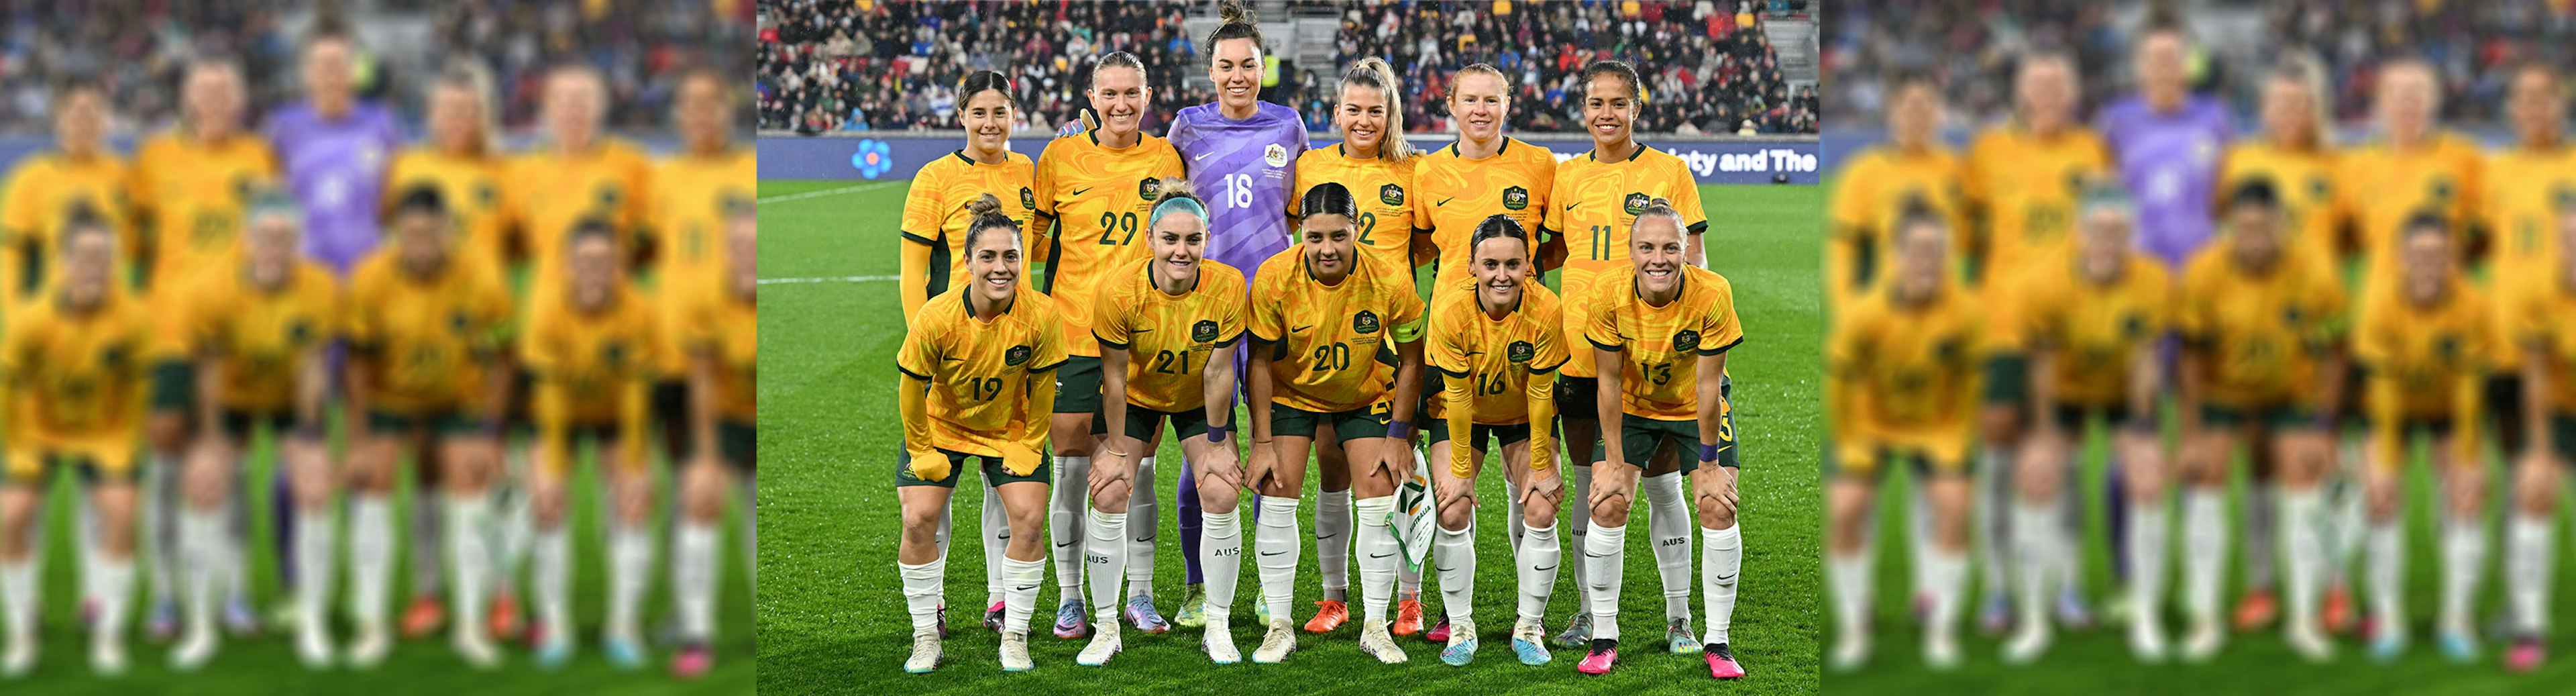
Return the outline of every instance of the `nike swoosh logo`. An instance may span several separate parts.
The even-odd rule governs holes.
[[[1191,161],[1199,161],[1205,159],[1205,158],[1214,154],[1213,152],[1208,152],[1206,153],[1201,153],[1193,157]]]
[[[1435,203],[1435,207],[1442,206],[1454,199],[1454,197],[1450,198],[1445,198]]]
[[[1029,586],[1022,586],[1015,588],[1017,592],[1018,591],[1029,591],[1033,590],[1038,587],[1034,585]]]
[[[1552,565],[1548,566],[1535,568],[1533,570],[1542,572],[1557,569],[1559,565]]]
[[[1085,188],[1072,190],[1071,195],[1080,196],[1095,187],[1087,187]]]
[[[1261,552],[1261,556],[1274,556],[1282,554],[1286,552]]]
[[[1068,547],[1074,544],[1076,542],[1061,542],[1054,545],[1058,548]]]
[[[1155,537],[1150,536],[1145,538],[1134,539],[1131,541],[1142,543],[1149,543],[1155,541]]]
[[[1618,554],[1596,554],[1586,551],[1587,557],[1598,558],[1606,558],[1614,556]]]
[[[1315,538],[1319,541],[1328,541],[1337,538],[1339,534],[1329,535],[1318,534]]]
[[[1371,554],[1370,558],[1374,559],[1379,558],[1385,558],[1390,557],[1395,554],[1390,553],[1386,554]]]
[[[1733,575],[1724,575],[1716,577],[1714,581],[1722,583],[1731,581],[1737,576]]]
[[[1314,327],[1314,325],[1306,325],[1293,328],[1291,332],[1296,333],[1303,332]]]
[[[1565,211],[1570,211],[1576,208],[1580,204],[1579,203],[1570,203],[1564,206]]]

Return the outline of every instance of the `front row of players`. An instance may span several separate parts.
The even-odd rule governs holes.
[[[2008,662],[2037,660],[2051,641],[2046,611],[2060,559],[2081,556],[2055,520],[2088,423],[2102,423],[2133,512],[2121,540],[2130,560],[2129,643],[2142,659],[2208,659],[2224,641],[2220,604],[2227,552],[2223,510],[2230,463],[2240,451],[2257,451],[2283,464],[2280,537],[2242,542],[2278,545],[2287,564],[2285,641],[2304,658],[2323,660],[2333,652],[2319,619],[2319,596],[2345,582],[2342,536],[2359,540],[2373,658],[2396,658],[2407,643],[2403,559],[2404,461],[2421,438],[2442,482],[2443,581],[2434,632],[2445,652],[2458,659],[2476,652],[2471,606],[2486,559],[2487,476],[2480,432],[2491,427],[2524,434],[2508,447],[2513,494],[2505,532],[2506,608],[2514,664],[2537,665],[2544,631],[2559,467],[2576,460],[2576,400],[2566,390],[2576,350],[2576,253],[2561,252],[2543,272],[2485,293],[2463,276],[2454,231],[2437,215],[2414,216],[2394,241],[2398,275],[2365,285],[2355,304],[2332,266],[2290,237],[2277,191],[2260,179],[2228,192],[2223,240],[2192,260],[2176,283],[2130,244],[2134,207],[2115,187],[2088,191],[2067,257],[2029,273],[2006,338],[1952,279],[1948,223],[1928,210],[1911,211],[1896,226],[1894,275],[1839,316],[1828,349],[1828,410],[1837,432],[1829,451],[1827,574],[1839,623],[1831,663],[1846,670],[1868,660],[1872,601],[1868,519],[1878,477],[1893,464],[1918,467],[1933,521],[1925,659],[1935,666],[1955,666],[1967,557],[1970,454],[1983,357],[1996,340],[2017,340],[2031,355],[2029,387],[2036,433],[2021,453],[2009,515],[2022,624],[2003,649]],[[2356,533],[2337,534],[2321,489],[2338,458],[2336,414],[2358,415],[2368,439],[2359,442],[2363,509]],[[2162,623],[2171,526],[2164,497],[2177,490],[2184,545],[2181,603],[2189,627],[2178,645],[2169,645]],[[2156,416],[2164,370],[2177,373],[2181,448],[2167,452]],[[2576,208],[2558,210],[2560,249],[2576,249]],[[2520,400],[2496,400],[2489,380],[2518,374]],[[2167,334],[2181,338],[2171,364],[2157,355]]]
[[[498,524],[486,483],[502,475],[500,404],[509,399],[508,372],[481,366],[513,354],[531,376],[526,395],[536,431],[534,581],[541,621],[540,663],[561,664],[572,648],[564,495],[576,439],[594,439],[614,489],[613,600],[603,640],[613,659],[641,664],[639,606],[651,579],[646,520],[653,490],[641,439],[652,426],[646,399],[660,316],[625,280],[614,230],[588,223],[569,236],[567,285],[539,292],[525,333],[513,338],[511,296],[492,271],[465,262],[442,195],[424,188],[405,193],[391,211],[389,244],[359,267],[346,291],[327,270],[299,258],[302,213],[284,195],[263,195],[250,206],[242,249],[230,266],[197,277],[179,336],[161,336],[140,300],[115,284],[118,239],[95,213],[74,213],[58,247],[63,276],[47,295],[14,308],[0,351],[7,403],[6,486],[0,486],[0,602],[7,612],[0,675],[24,675],[36,664],[38,607],[34,529],[51,475],[77,472],[100,518],[100,560],[85,577],[84,595],[96,600],[91,661],[101,673],[121,672],[127,663],[122,638],[133,581],[138,449],[156,357],[194,366],[194,414],[203,425],[179,475],[185,492],[179,520],[185,634],[169,657],[178,669],[200,668],[217,652],[219,589],[238,553],[225,539],[225,512],[254,435],[267,430],[291,479],[297,522],[297,654],[310,667],[337,662],[330,628],[336,498],[347,495],[354,640],[344,658],[361,667],[381,661],[392,648],[388,617],[395,537],[390,498],[401,456],[447,466],[454,601],[461,610],[478,611],[501,572],[479,529]],[[728,220],[732,268],[707,278],[708,287],[665,287],[659,300],[688,303],[679,343],[691,352],[689,423],[699,450],[678,473],[683,503],[674,560],[683,654],[704,657],[712,626],[716,525],[734,474],[751,466],[755,224],[746,209]],[[350,417],[347,457],[335,462],[323,430],[333,382],[328,352],[335,341],[349,347],[341,389]],[[454,646],[470,663],[487,666],[500,659],[479,621],[455,621]]]
[[[1524,665],[1550,662],[1542,621],[1563,553],[1555,522],[1565,494],[1553,428],[1561,403],[1577,404],[1562,417],[1617,423],[1590,452],[1590,497],[1570,504],[1591,523],[1584,560],[1594,633],[1579,671],[1606,674],[1616,659],[1625,524],[1640,473],[1691,472],[1702,541],[1707,639],[1679,649],[1703,654],[1716,678],[1743,677],[1727,639],[1743,548],[1736,523],[1735,440],[1724,354],[1742,340],[1726,279],[1686,262],[1682,220],[1660,199],[1645,208],[1632,231],[1630,283],[1603,283],[1585,336],[1594,351],[1569,351],[1557,296],[1535,280],[1532,237],[1508,216],[1488,217],[1471,235],[1470,285],[1439,289],[1427,311],[1403,271],[1355,252],[1356,202],[1340,184],[1317,185],[1302,198],[1296,245],[1264,262],[1248,288],[1242,271],[1205,258],[1208,212],[1183,181],[1167,179],[1149,216],[1149,258],[1105,279],[1094,301],[1094,333],[1104,348],[1101,455],[1081,482],[1088,499],[1086,571],[1099,620],[1078,664],[1105,665],[1124,645],[1116,615],[1128,562],[1125,529],[1139,462],[1170,432],[1188,457],[1203,503],[1204,650],[1219,665],[1240,662],[1230,619],[1244,556],[1253,551],[1267,624],[1252,661],[1277,664],[1297,647],[1289,608],[1301,549],[1297,510],[1312,447],[1331,438],[1348,454],[1358,514],[1362,651],[1388,664],[1407,660],[1387,629],[1400,557],[1396,490],[1416,469],[1414,422],[1426,422],[1438,513],[1430,550],[1453,629],[1440,657],[1451,666],[1470,663],[1479,641],[1473,617],[1475,482],[1485,455],[1499,446],[1512,503],[1527,521],[1511,532],[1520,598],[1510,640]],[[1011,532],[1002,560],[1005,587],[1000,662],[1009,672],[1032,669],[1026,634],[1046,556],[1040,535],[1051,472],[1041,455],[1058,386],[1052,371],[1067,361],[1049,298],[1023,283],[1022,237],[987,195],[966,235],[968,284],[925,303],[897,356],[905,452],[896,477],[905,521],[897,562],[915,633],[907,671],[930,672],[942,657],[944,559],[936,538],[960,468],[974,462],[996,486]],[[1555,372],[1573,357],[1597,360],[1600,399],[1573,400]],[[1250,451],[1238,462],[1234,417],[1239,365],[1250,400]],[[1257,527],[1245,545],[1242,506],[1246,489],[1258,496]],[[1420,380],[1426,367],[1438,373],[1427,399]]]

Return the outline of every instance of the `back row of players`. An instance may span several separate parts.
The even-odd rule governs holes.
[[[1322,480],[1315,530],[1326,597],[1304,630],[1327,634],[1348,620],[1346,564],[1356,530],[1363,604],[1360,648],[1385,663],[1406,659],[1392,637],[1422,630],[1399,539],[1429,545],[1446,612],[1431,634],[1452,666],[1471,662],[1480,638],[1473,614],[1475,480],[1489,451],[1505,460],[1520,598],[1511,646],[1526,665],[1550,661],[1542,620],[1560,557],[1556,520],[1566,478],[1576,485],[1572,532],[1589,553],[1575,568],[1584,608],[1559,641],[1588,650],[1579,670],[1604,674],[1616,659],[1616,612],[1630,499],[1642,475],[1651,499],[1672,651],[1703,654],[1716,678],[1742,677],[1727,636],[1741,554],[1724,353],[1741,340],[1726,279],[1700,268],[1704,218],[1694,180],[1677,157],[1637,144],[1630,129],[1643,97],[1634,68],[1607,60],[1584,70],[1584,115],[1597,149],[1569,161],[1501,133],[1513,92],[1501,72],[1480,64],[1459,71],[1447,104],[1462,129],[1457,144],[1421,154],[1404,142],[1395,75],[1383,61],[1367,58],[1344,73],[1334,117],[1345,142],[1311,151],[1294,110],[1256,100],[1261,47],[1248,15],[1230,3],[1206,50],[1219,101],[1181,110],[1164,139],[1144,132],[1147,70],[1132,54],[1108,53],[1093,68],[1087,92],[1097,123],[1049,143],[1036,162],[1007,148],[1013,101],[1003,74],[974,72],[957,89],[967,146],[917,174],[903,222],[907,339],[897,357],[906,448],[896,477],[905,515],[898,564],[916,635],[907,670],[930,672],[942,657],[946,508],[960,468],[980,466],[986,480],[987,625],[1000,630],[1003,668],[1030,670],[1026,632],[1046,558],[1038,518],[1049,511],[1061,605],[1056,635],[1091,638],[1076,662],[1101,666],[1123,647],[1120,619],[1150,635],[1171,630],[1153,601],[1154,451],[1168,425],[1187,459],[1177,501],[1189,576],[1177,623],[1205,626],[1204,649],[1215,663],[1236,663],[1231,608],[1244,553],[1255,551],[1265,635],[1252,660],[1276,664],[1297,646],[1291,604],[1301,545],[1298,509],[1311,452]],[[1429,440],[1438,532],[1395,529],[1398,487],[1415,474],[1417,441]],[[1705,641],[1688,626],[1692,519],[1704,545]],[[1250,404],[1250,456],[1236,460],[1238,374]],[[1574,471],[1560,475],[1553,447],[1560,413]],[[1238,512],[1247,504],[1260,512],[1248,546]],[[1536,280],[1560,269],[1566,302]],[[1437,280],[1417,288],[1419,266],[1434,266]],[[1681,473],[1693,472],[1695,496],[1681,495]]]
[[[639,608],[652,580],[653,448],[678,463],[683,496],[673,541],[681,676],[709,667],[720,520],[733,482],[753,466],[755,322],[753,154],[732,139],[732,76],[702,71],[682,80],[672,113],[684,149],[659,163],[601,132],[607,93],[598,73],[559,68],[544,83],[542,145],[515,157],[497,150],[493,91],[480,69],[460,65],[429,85],[426,140],[405,148],[389,111],[355,98],[350,40],[323,32],[303,49],[305,101],[271,114],[266,135],[245,130],[245,77],[234,62],[205,58],[186,68],[181,126],[146,140],[130,161],[107,148],[108,97],[96,84],[70,84],[54,96],[56,148],[21,161],[0,196],[0,230],[6,234],[6,486],[0,488],[0,592],[7,614],[0,675],[25,675],[38,649],[37,524],[51,475],[79,473],[95,523],[82,564],[95,670],[121,672],[138,537],[150,578],[153,634],[182,639],[169,655],[175,668],[197,669],[215,655],[219,622],[246,633],[257,623],[247,597],[245,457],[265,430],[293,483],[292,552],[281,550],[300,659],[318,669],[344,659],[330,637],[338,495],[347,492],[354,639],[345,661],[371,666],[393,648],[389,613],[397,537],[391,497],[403,458],[419,467],[413,538],[416,597],[403,632],[426,635],[453,609],[454,647],[473,665],[500,659],[487,630],[518,633],[516,558],[533,550],[537,660],[559,666],[574,646],[564,489],[580,442],[595,442],[615,496],[606,655],[629,669],[644,663]],[[333,455],[323,425],[334,394],[346,405],[347,451]],[[494,508],[497,489],[527,490],[535,521]],[[510,289],[510,268],[534,267],[524,294]]]
[[[2016,118],[1979,134],[1963,158],[1937,144],[1940,89],[1926,78],[1901,78],[1891,92],[1888,143],[1855,159],[1832,202],[1829,497],[1828,573],[1839,621],[1832,662],[1846,669],[1867,660],[1871,607],[1867,520],[1877,476],[1892,464],[1919,466],[1929,534],[1917,539],[1916,590],[1930,598],[1925,659],[1938,667],[1957,663],[1972,508],[1986,508],[1987,627],[2018,626],[2004,658],[2035,660],[2049,644],[2052,593],[2060,621],[2084,621],[2077,594],[2082,523],[2068,479],[2088,422],[2104,425],[2114,483],[2125,488],[2125,529],[2115,549],[2125,575],[2129,640],[2142,660],[2171,654],[2161,625],[2169,538],[2165,490],[2181,490],[2183,658],[2207,659],[2224,643],[2220,596],[2228,557],[2225,495],[2235,456],[2248,456],[2257,485],[2246,543],[2250,592],[2237,611],[2238,631],[2270,622],[2273,552],[2286,562],[2286,642],[2311,660],[2331,655],[2327,632],[2350,625],[2344,562],[2361,545],[2369,584],[2367,641],[2375,659],[2398,657],[2410,632],[2403,604],[2402,468],[2414,438],[2428,439],[2443,487],[2441,603],[2433,629],[2446,656],[2464,662],[2477,654],[2471,609],[2487,562],[2488,438],[2511,460],[2511,503],[2504,527],[2512,670],[2541,663],[2559,470],[2576,455],[2576,253],[2576,152],[2562,136],[2567,91],[2555,69],[2534,64],[2514,71],[2506,104],[2520,142],[2491,156],[2437,127],[2438,78],[2426,64],[2402,59],[2382,65],[2375,88],[2376,141],[2340,151],[2329,145],[2328,88],[2314,62],[2292,57],[2263,80],[2260,135],[2225,148],[2225,107],[2185,91],[2181,33],[2164,26],[2142,35],[2137,58],[2143,93],[2105,108],[2100,136],[2077,121],[2077,70],[2066,55],[2024,55],[2018,68]],[[2158,417],[2165,396],[2177,399],[2181,448],[2166,452]],[[2323,483],[2339,472],[2362,481],[2361,494],[2329,502]]]

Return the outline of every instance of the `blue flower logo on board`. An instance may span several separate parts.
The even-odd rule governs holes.
[[[859,141],[856,152],[852,155],[851,164],[866,179],[874,179],[892,170],[893,166],[890,148],[885,142],[870,139]]]

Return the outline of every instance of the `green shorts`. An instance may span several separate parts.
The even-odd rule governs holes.
[[[1596,378],[1561,376],[1556,382],[1555,397],[1557,411],[1562,419],[1588,421],[1596,420],[1598,383]]]
[[[2029,400],[2029,370],[2027,357],[2017,353],[1992,355],[1985,361],[1984,374],[1984,403],[1989,405],[2004,404],[2019,404]]]
[[[651,389],[650,400],[653,418],[665,432],[665,436],[674,440],[672,452],[694,452],[694,444],[689,440],[695,435],[690,425],[690,400],[686,382],[681,380],[662,380],[656,382]]]
[[[1474,424],[1467,439],[1461,443],[1453,443],[1453,447],[1463,445],[1480,452],[1493,452],[1496,446],[1506,447],[1528,441],[1532,433],[1531,424],[1524,423],[1511,425]],[[1446,419],[1434,419],[1426,430],[1428,434],[1426,442],[1433,443],[1452,441],[1453,437]]]
[[[729,420],[719,420],[717,425],[720,454],[727,464],[745,471],[756,470],[756,441],[757,429],[753,423]]]
[[[264,427],[281,439],[290,433],[294,424],[294,414],[285,411],[259,412],[225,409],[219,414],[220,426],[226,434],[237,442],[248,442],[254,433]]]
[[[2053,415],[2055,423],[2062,431],[2071,434],[2081,434],[2092,416],[2099,414],[2107,430],[2130,426],[2131,411],[2126,404],[2105,407],[2061,404],[2055,408]]]
[[[2317,421],[2315,414],[2303,407],[2287,405],[2278,405],[2246,408],[2204,403],[2201,410],[2203,422],[2213,427],[2232,428],[2253,424],[2270,431],[2276,431],[2312,427]]]
[[[1051,464],[1042,455],[1039,466],[1028,476],[1013,475],[1005,468],[1001,457],[972,455],[939,448],[938,453],[948,457],[951,466],[949,475],[943,479],[934,481],[921,479],[913,472],[909,450],[899,450],[896,483],[897,487],[914,486],[936,486],[953,489],[970,459],[979,460],[982,472],[989,484],[996,487],[1012,483],[1029,482],[1047,483],[1051,477]]]
[[[1689,472],[1698,467],[1698,420],[1672,421],[1654,419],[1623,413],[1620,427],[1623,443],[1623,456],[1628,464],[1643,469],[1647,468],[1654,455],[1667,447],[1673,448],[1680,462],[1680,471]],[[1738,451],[1731,409],[1722,419],[1721,431],[1725,436],[1715,462],[1727,468],[1739,468]],[[1593,461],[1607,461],[1606,443],[1594,448]]]
[[[1141,442],[1153,442],[1152,436],[1156,434],[1162,424],[1167,421],[1180,439],[1204,436],[1208,430],[1208,419],[1204,408],[1192,409],[1179,412],[1165,412],[1129,404],[1124,425],[1124,434]],[[1095,430],[1105,432],[1105,418],[1095,420]]]
[[[479,424],[457,411],[447,410],[417,415],[397,414],[379,410],[369,409],[367,420],[370,430],[401,433],[410,433],[420,429],[427,429],[434,435],[458,435],[479,432]]]
[[[1102,358],[1086,356],[1069,356],[1056,371],[1058,389],[1053,412],[1059,414],[1091,414],[1097,416],[1102,406]]]
[[[2445,416],[2428,418],[2400,417],[2394,425],[2399,431],[2402,438],[2423,437],[2444,437],[2453,433],[2457,425],[2454,418]],[[2374,421],[2367,421],[2372,428],[2385,427],[2385,424]]]
[[[141,470],[138,462],[130,462],[123,466],[113,466],[92,457],[45,453],[36,457],[39,461],[30,466],[12,462],[0,467],[0,483],[28,486],[40,491],[48,490],[56,471],[71,470],[85,487],[107,482],[132,484],[139,481]]]
[[[1319,423],[1331,425],[1336,443],[1354,438],[1383,437],[1392,417],[1387,401],[1381,400],[1369,406],[1346,411],[1326,413],[1302,410],[1274,402],[1271,406],[1271,428],[1273,436],[1317,437]]]
[[[2522,426],[2523,386],[2519,373],[2490,375],[2484,386],[2484,411],[2492,417],[2496,426],[2493,430],[2498,442],[2507,452],[2520,451],[2527,436]]]
[[[189,411],[195,402],[197,372],[193,363],[185,360],[164,360],[156,363],[152,368],[150,385],[150,407],[153,412]]]

